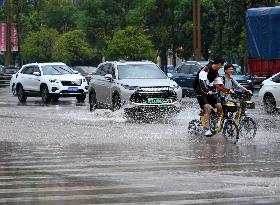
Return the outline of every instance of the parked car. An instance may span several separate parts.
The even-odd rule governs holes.
[[[134,114],[135,112],[152,111],[179,111],[182,95],[182,91],[178,84],[172,80],[170,80],[158,66],[152,62],[148,61],[116,61],[112,62],[106,62],[99,65],[96,73],[91,79],[89,87],[89,96],[90,112],[96,108],[110,108],[113,110],[119,110],[122,106],[127,114]]]
[[[16,90],[18,98],[20,102],[26,102],[27,97],[41,96],[44,103],[49,103],[51,100],[56,101],[61,97],[76,97],[78,102],[84,102],[86,95],[88,91],[88,84],[85,78],[72,69],[64,63],[34,63],[25,65],[20,69],[16,75]]]
[[[241,74],[241,73],[237,71],[240,70],[239,65],[235,64],[233,64],[234,68],[234,72],[233,77],[238,83],[247,89],[252,90],[250,91],[254,92],[255,88],[253,84],[253,80],[251,76]],[[219,69],[219,75],[222,76],[226,73],[224,73],[224,68],[220,68],[222,69]]]
[[[97,67],[89,66],[74,66],[73,69],[77,71],[83,76],[86,78],[87,82],[89,82],[93,74],[94,75],[96,73],[97,69]]]
[[[0,66],[0,82],[3,84],[5,84],[5,82],[9,83],[9,82],[12,77],[12,75],[16,73],[19,69],[18,67],[11,65],[6,67],[4,66]]]
[[[259,92],[259,96],[260,102],[262,102],[264,106],[265,111],[270,114],[275,112],[280,106],[280,72],[273,76],[263,81],[261,86],[262,86]]]
[[[176,71],[175,67],[172,65],[168,65],[166,69],[166,73],[169,73],[173,75]]]
[[[185,61],[180,64],[177,65],[176,70],[171,79],[173,80],[182,88],[183,96],[193,96],[195,93],[193,87],[193,86],[197,72],[200,70],[201,66],[198,62],[194,61]]]

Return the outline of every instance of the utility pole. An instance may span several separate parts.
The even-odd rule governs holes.
[[[12,58],[11,49],[11,0],[5,0],[5,6],[4,4],[5,13],[4,11],[5,15],[6,31],[6,51],[4,55],[4,65],[6,66],[11,65]]]
[[[196,61],[200,61],[201,59],[201,40],[200,17],[200,0],[193,0],[193,41],[194,59]]]

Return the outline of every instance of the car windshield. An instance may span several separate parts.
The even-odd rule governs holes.
[[[160,68],[153,64],[129,64],[125,65],[118,65],[118,71],[119,79],[165,79],[167,78],[164,74],[160,69]]]
[[[179,73],[190,74],[192,74],[199,71],[200,67],[200,66],[193,64],[184,64],[180,66],[179,66],[176,71]]]
[[[75,74],[74,72],[69,66],[65,65],[45,65],[43,66],[42,67],[43,75],[60,75],[71,74]]]

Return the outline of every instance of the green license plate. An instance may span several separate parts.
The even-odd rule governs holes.
[[[148,98],[148,104],[163,104],[164,103],[164,99],[158,98]]]

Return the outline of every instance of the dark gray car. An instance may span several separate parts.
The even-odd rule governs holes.
[[[172,80],[173,80],[182,88],[183,96],[192,96],[194,95],[194,91],[193,86],[197,72],[200,70],[201,66],[198,62],[194,61],[184,61],[176,67],[176,71],[177,72],[173,73]]]

